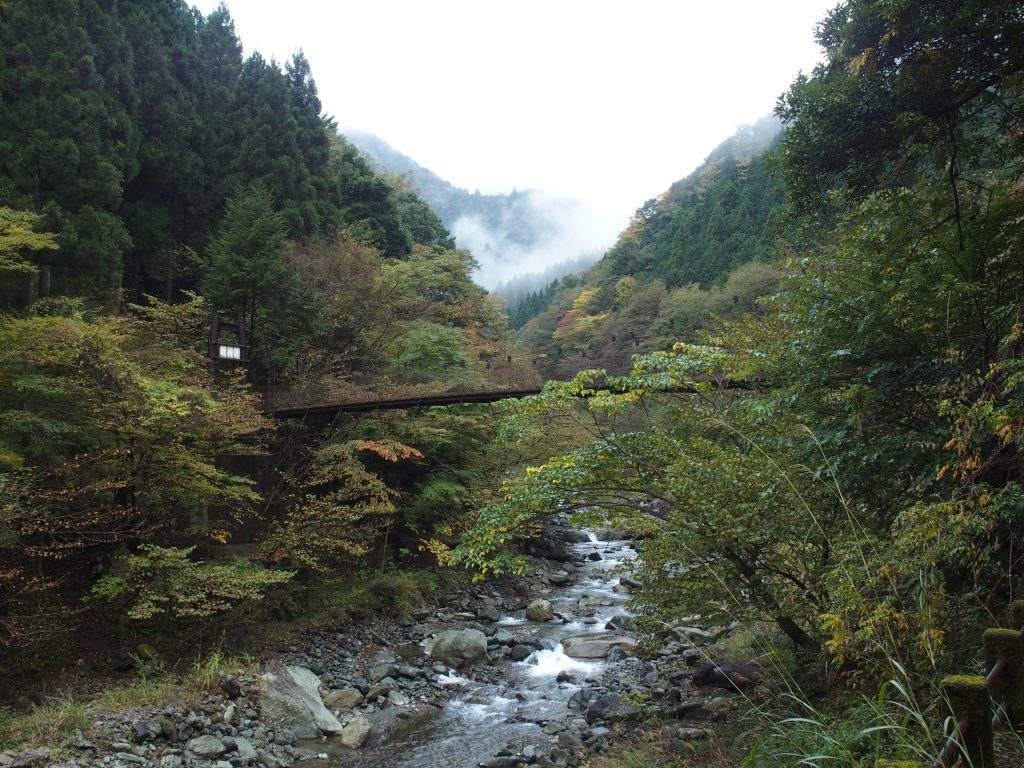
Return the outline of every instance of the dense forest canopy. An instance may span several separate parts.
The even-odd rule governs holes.
[[[814,678],[815,696],[787,690],[771,702],[785,712],[756,727],[746,765],[873,764],[876,758],[918,759],[943,737],[936,685],[945,670],[978,668],[976,627],[1000,624],[1021,584],[1024,544],[1024,7],[1010,1],[849,0],[834,7],[817,29],[825,60],[782,95],[774,118],[741,130],[691,175],[642,205],[609,253],[589,270],[525,290],[512,312],[518,350],[509,345],[504,308],[470,280],[475,261],[405,181],[380,176],[324,115],[308,63],[300,52],[283,66],[243,50],[224,7],[205,17],[179,1],[61,0],[42,14],[33,0],[7,0],[0,8],[0,653],[28,674],[63,663],[80,624],[178,638],[305,615],[367,573],[439,562],[488,576],[523,569],[518,546],[554,515],[646,533],[637,562],[635,605],[641,630],[650,642],[694,616],[728,627],[737,618],[780,685]],[[489,410],[464,407],[285,424],[268,418],[269,402],[302,404],[382,395],[539,385],[538,369],[553,379],[496,425]],[[244,367],[212,363],[206,344],[214,311],[251,331]],[[0,666],[0,695],[14,690],[12,670]]]
[[[224,214],[225,200],[235,191],[257,182],[268,191],[290,239],[307,242],[330,238],[342,227],[355,230],[388,257],[408,255],[415,230],[424,244],[437,238],[414,219],[424,213],[379,176],[335,130],[332,120],[323,114],[308,62],[300,51],[282,66],[255,53],[245,59],[231,19],[223,7],[204,17],[184,2],[80,2],[68,0],[41,12],[33,2],[5,3],[0,12],[0,111],[0,205],[41,215],[41,227],[56,234],[59,250],[36,255],[40,283],[32,287],[4,285],[8,300],[47,292],[82,295],[111,304],[122,287],[132,299],[147,293],[169,297],[197,283],[196,253],[202,253]]]
[[[392,548],[403,547],[464,512],[481,481],[489,419],[475,413],[415,416],[394,424],[384,416],[288,427],[264,417],[269,407],[413,392],[499,387],[510,377],[536,382],[536,373],[491,363],[510,359],[500,308],[469,277],[475,265],[426,202],[398,179],[381,177],[325,116],[308,62],[300,51],[283,65],[254,53],[246,58],[224,6],[205,17],[182,1],[65,0],[41,12],[35,1],[0,3],[0,450],[0,654],[24,665],[59,661],[57,652],[82,616],[190,631],[244,606],[266,611],[265,594],[286,584],[290,599],[324,580],[355,577],[339,563],[364,562],[384,535]],[[246,329],[244,366],[208,358],[213,313]],[[246,544],[244,556],[233,558],[225,545]],[[15,670],[0,667],[0,691]]]

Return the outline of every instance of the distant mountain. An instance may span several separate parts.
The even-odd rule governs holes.
[[[503,194],[483,194],[458,188],[372,134],[352,131],[346,133],[347,139],[385,172],[404,177],[430,205],[455,237],[459,246],[470,250],[481,266],[475,277],[480,284],[493,289],[497,284],[530,275],[543,273],[548,280],[594,262],[614,241],[617,225],[578,200],[552,196],[533,190]]]

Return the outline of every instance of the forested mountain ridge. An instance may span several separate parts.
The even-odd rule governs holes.
[[[374,161],[382,170],[404,177],[432,208],[449,230],[463,216],[479,217],[490,229],[501,229],[507,233],[507,239],[522,246],[533,246],[551,226],[551,222],[538,221],[532,215],[526,203],[527,192],[513,191],[507,194],[482,194],[478,191],[472,192],[455,186],[372,134],[350,130],[345,135],[350,142]]]
[[[377,137],[363,132],[348,132],[347,138],[371,159],[381,171],[399,176],[426,200],[462,246],[471,250],[481,266],[477,275],[481,283],[492,290],[520,279],[533,280],[544,273],[544,283],[594,262],[612,240],[612,232],[606,219],[578,200],[538,193],[534,190],[514,191],[506,194],[483,194],[458,188]],[[514,291],[507,297],[513,310],[520,300],[520,292]]]
[[[101,4],[63,0],[43,14],[31,3],[5,3],[0,11],[0,205],[39,212],[44,228],[57,234],[59,249],[40,260],[36,290],[82,294],[111,303],[122,286],[136,299],[143,292],[169,296],[178,288],[195,286],[194,252],[202,251],[223,213],[225,200],[233,190],[255,182],[270,192],[290,238],[309,242],[329,236],[341,225],[354,230],[389,257],[408,254],[414,240],[402,220],[395,190],[383,180],[335,132],[333,122],[324,116],[309,66],[301,51],[282,67],[256,53],[245,59],[229,15],[222,7],[205,17],[184,3],[120,2]]]
[[[744,263],[772,258],[775,252],[774,236],[780,232],[779,211],[784,198],[780,181],[769,169],[766,154],[777,141],[781,126],[774,116],[742,128],[712,151],[699,168],[685,178],[672,184],[667,191],[639,208],[631,224],[608,254],[613,274],[663,280],[669,289],[697,282],[703,289],[721,283],[729,272]]]
[[[767,155],[778,140],[780,125],[774,116],[745,127],[717,147],[697,169],[656,198],[648,200],[636,212],[629,225],[606,255],[578,279],[573,278],[525,297],[515,322],[521,347],[539,361],[548,375],[565,376],[585,362],[621,371],[628,363],[630,355],[642,349],[661,348],[679,339],[692,338],[712,313],[730,316],[752,309],[756,296],[773,291],[778,275],[765,263],[776,258],[783,196],[780,179],[771,172]]]

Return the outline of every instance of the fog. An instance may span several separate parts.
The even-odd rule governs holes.
[[[511,210],[503,215],[501,222],[487,222],[479,215],[465,215],[456,220],[450,228],[459,247],[470,250],[481,266],[474,276],[476,282],[489,290],[516,277],[543,272],[559,263],[590,255],[596,261],[612,244],[628,221],[604,215],[580,201],[536,191],[523,193],[527,210],[515,214]],[[522,226],[524,217],[528,217],[532,225],[532,233],[523,233]]]

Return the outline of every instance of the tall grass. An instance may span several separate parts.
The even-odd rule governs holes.
[[[0,749],[18,748],[24,746],[56,746],[66,737],[78,730],[84,730],[92,720],[86,703],[74,700],[71,696],[62,696],[33,708],[31,712],[23,714],[16,714],[9,711],[0,711]]]
[[[79,730],[88,735],[100,712],[142,711],[161,708],[173,700],[179,701],[186,707],[194,705],[203,694],[217,689],[220,680],[225,674],[252,675],[259,669],[256,660],[248,656],[228,656],[219,651],[215,651],[179,669],[168,669],[159,658],[136,658],[136,677],[127,684],[112,686],[92,697],[80,698],[65,693],[33,707],[29,712],[0,711],[0,748],[55,747]]]

